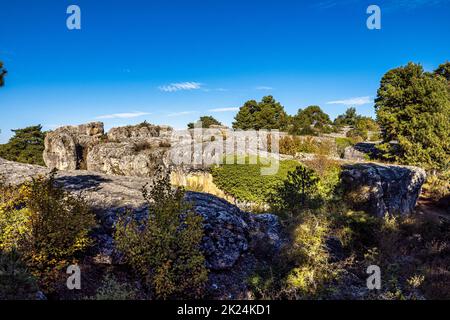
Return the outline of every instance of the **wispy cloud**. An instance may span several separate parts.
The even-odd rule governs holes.
[[[195,82],[183,82],[181,83],[171,83],[171,84],[158,87],[160,91],[167,92],[174,92],[184,90],[196,90],[201,89],[202,85],[201,83]]]
[[[239,108],[237,107],[230,107],[226,108],[220,108],[210,109],[207,111],[216,113],[225,112],[230,112],[239,111]]]
[[[369,96],[365,96],[363,97],[356,97],[342,100],[330,101],[326,103],[329,104],[338,104],[343,105],[356,106],[368,104],[373,103],[373,99]]]
[[[118,113],[114,114],[102,115],[95,118],[97,119],[124,119],[141,117],[146,115],[150,115],[152,113],[142,112],[132,112],[128,113]]]
[[[184,111],[180,112],[177,112],[171,113],[166,116],[170,117],[174,117],[188,115],[193,114],[198,112],[195,111]]]
[[[261,90],[266,91],[273,90],[273,87],[267,86],[258,86],[254,88],[257,90]]]

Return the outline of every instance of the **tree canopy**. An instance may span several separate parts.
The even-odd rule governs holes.
[[[299,108],[297,115],[293,116],[291,122],[292,125],[289,131],[292,134],[299,135],[303,135],[310,134],[314,135],[320,132],[330,132],[332,123],[328,115],[322,111],[322,109],[318,106],[309,106],[303,110]]]
[[[0,87],[4,85],[4,76],[5,76],[7,72],[4,68],[3,66],[3,62],[0,61]]]
[[[435,74],[440,75],[446,78],[446,80],[450,82],[450,62],[447,62],[442,64],[435,70]]]
[[[450,162],[450,96],[446,79],[433,73],[425,72],[421,65],[410,63],[408,65],[388,71],[382,78],[375,102],[375,108],[378,121],[382,128],[382,134],[384,143],[379,147],[386,152],[386,156],[405,164],[418,165],[430,170],[446,170]]]
[[[356,108],[352,107],[351,107],[347,109],[344,114],[340,115],[334,120],[334,124],[338,126],[342,126],[346,125],[350,126],[354,126],[358,118],[357,111],[356,113]]]
[[[253,100],[247,101],[240,109],[235,118],[235,122],[233,122],[233,128],[246,130],[251,129],[257,130],[262,129],[271,129],[286,130],[289,122],[289,118],[284,109],[284,107],[271,96],[265,96],[260,103]]]
[[[194,129],[195,125],[200,125],[201,122],[201,127],[204,128],[209,128],[213,125],[221,125],[223,124],[214,118],[215,117],[209,116],[203,116],[195,123],[188,123],[188,125],[187,125],[189,129]]]
[[[36,126],[32,126],[22,129],[11,130],[14,132],[14,136],[10,139],[8,143],[0,146],[0,157],[12,161],[33,164],[44,165],[43,157],[42,156],[44,149],[45,132],[42,131],[42,125],[38,125]]]

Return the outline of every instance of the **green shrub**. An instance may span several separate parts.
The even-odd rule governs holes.
[[[239,200],[260,204],[267,203],[271,195],[284,180],[287,176],[288,172],[294,170],[299,163],[296,161],[288,160],[279,162],[279,171],[274,175],[261,175],[261,168],[267,167],[261,159],[254,159],[257,164],[249,164],[251,158],[247,157],[244,164],[225,164],[212,168],[213,181],[215,185],[227,194]]]
[[[335,138],[335,141],[338,155],[342,158],[344,157],[345,148],[349,147],[354,145],[354,141],[352,139],[346,138]]]
[[[207,280],[207,270],[205,266],[205,259],[200,249],[200,244],[203,237],[202,217],[194,212],[191,205],[184,200],[184,190],[177,188],[172,190],[169,176],[167,175],[156,182],[149,194],[144,187],[144,197],[147,201],[149,206],[149,214],[147,219],[142,222],[136,221],[131,212],[127,214],[118,221],[114,237],[117,247],[124,255],[129,265],[141,275],[143,280],[153,289],[157,297],[162,299],[178,297],[186,298],[190,297],[194,298],[201,297],[204,285]]]
[[[281,215],[290,218],[294,217],[306,209],[319,207],[318,206],[320,202],[318,188],[319,178],[313,170],[303,165],[298,165],[294,171],[288,173],[287,179],[276,190],[271,196],[270,200],[271,208]]]
[[[84,251],[92,242],[88,235],[95,223],[95,217],[84,200],[71,194],[56,186],[54,176],[52,175],[48,178],[40,177],[26,183],[18,188],[2,188],[2,194],[0,208],[0,249],[6,252],[17,249],[21,254],[25,263],[33,274],[38,278],[40,286],[45,290],[51,291],[54,289],[53,284],[61,274],[61,269],[76,262],[77,255]]]
[[[35,278],[29,273],[18,252],[14,250],[7,252],[0,251],[0,300],[28,300],[35,299],[38,289]]]
[[[89,299],[98,300],[135,300],[137,297],[137,293],[129,284],[119,282],[114,275],[108,273],[104,277],[100,288],[99,288],[94,296]]]

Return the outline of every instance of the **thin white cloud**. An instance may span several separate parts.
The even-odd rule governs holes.
[[[201,83],[195,82],[183,82],[181,83],[171,83],[171,84],[158,87],[160,91],[167,92],[174,92],[184,90],[196,90],[201,89],[202,85]]]
[[[258,90],[262,90],[266,91],[273,90],[273,88],[269,86],[258,86],[254,89]]]
[[[212,112],[218,113],[223,112],[228,112],[239,111],[239,108],[237,107],[229,107],[227,108],[220,108],[210,109],[207,111]]]
[[[338,104],[343,105],[356,106],[368,104],[373,103],[373,99],[369,96],[365,96],[363,97],[358,97],[341,100],[331,101],[327,102],[327,104]]]
[[[141,117],[146,115],[150,115],[152,113],[142,112],[132,112],[128,113],[118,113],[114,114],[102,115],[95,118],[97,119],[125,119]]]
[[[198,112],[195,111],[184,111],[180,112],[177,112],[171,113],[166,116],[170,117],[174,117],[188,115],[193,114]]]

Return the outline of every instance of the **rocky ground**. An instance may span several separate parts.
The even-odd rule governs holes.
[[[224,298],[228,299],[245,298],[247,294],[246,279],[257,265],[268,263],[275,256],[283,241],[281,226],[277,217],[269,214],[255,215],[243,211],[224,200],[208,194],[189,192],[185,195],[187,200],[193,203],[195,211],[203,216],[205,235],[202,244],[208,267],[210,270],[209,295],[214,298]],[[98,245],[91,260],[98,264],[113,265],[121,265],[120,254],[115,250],[112,235],[115,223],[120,214],[127,210],[131,210],[138,216],[146,213],[146,204],[142,196],[142,188],[147,184],[151,184],[153,180],[143,178],[108,175],[86,171],[58,171],[55,176],[55,181],[64,188],[84,198],[93,208],[101,224],[94,236]],[[19,184],[35,176],[48,174],[50,170],[44,167],[16,163],[0,159],[0,175],[4,183],[11,184]]]

